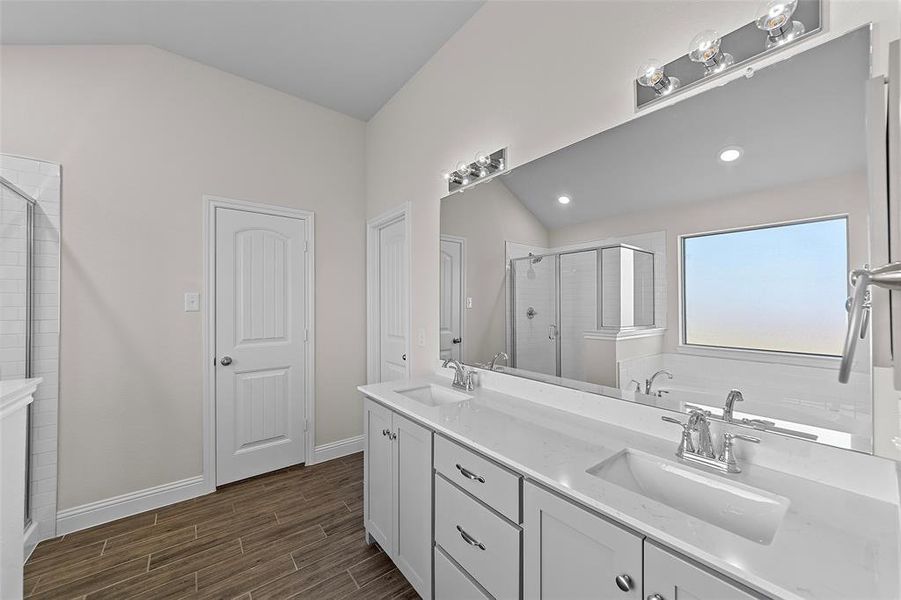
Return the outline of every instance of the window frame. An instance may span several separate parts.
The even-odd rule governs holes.
[[[769,229],[829,221],[844,220],[846,265],[845,272],[849,274],[851,259],[849,213],[839,213],[814,217],[758,224],[754,225],[683,234],[679,234],[677,242],[678,262],[678,316],[679,326],[677,352],[684,354],[790,364],[818,366],[837,364],[841,358],[840,354],[807,353],[782,350],[775,350],[734,346],[721,346],[692,343],[687,342],[686,296],[686,287],[685,242],[689,239],[741,232]],[[850,294],[850,284],[846,281],[846,292]]]

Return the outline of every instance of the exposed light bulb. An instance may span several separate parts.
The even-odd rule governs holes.
[[[464,177],[461,182],[461,185],[467,185],[470,183],[470,179],[468,177]]]
[[[571,202],[571,198],[565,195],[562,195],[557,198],[557,201],[561,204],[565,205],[570,203]]]
[[[658,96],[666,95],[670,93],[680,85],[679,79],[674,77],[669,77],[665,75],[662,63],[655,59],[650,59],[639,67],[636,77],[639,84],[643,86],[652,88]]]
[[[702,64],[705,68],[705,75],[709,75],[721,72],[728,67],[734,64],[734,57],[730,54],[721,52],[721,38],[715,30],[705,30],[696,35],[690,42],[688,57],[694,62]]]
[[[475,163],[480,167],[488,167],[491,163],[491,159],[489,155],[483,152],[477,152],[475,159]]]
[[[450,180],[452,175],[448,172],[443,172],[442,175],[443,179],[448,180]]]
[[[771,0],[764,5],[759,12],[756,21],[757,27],[768,34],[765,46],[767,49],[784,44],[795,39],[805,33],[806,29],[802,22],[790,19],[797,8],[798,0]]]
[[[481,168],[478,173],[478,176],[481,178],[487,177],[489,173],[487,169],[485,168]]]
[[[465,177],[471,173],[471,169],[469,164],[465,162],[461,161],[456,166],[456,173],[461,177]]]

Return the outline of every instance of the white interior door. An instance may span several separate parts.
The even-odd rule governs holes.
[[[406,258],[407,254],[406,225],[404,219],[393,223],[379,230],[379,335],[380,381],[389,381],[407,377],[406,361],[408,309],[407,300],[408,296],[406,276],[407,272]]]
[[[224,484],[305,461],[306,305],[306,227],[303,219],[218,208],[216,212],[215,292],[217,484]]]
[[[439,267],[440,289],[440,355],[441,359],[454,359],[462,361],[462,304],[463,282],[463,241],[442,237],[440,243],[440,263]]]

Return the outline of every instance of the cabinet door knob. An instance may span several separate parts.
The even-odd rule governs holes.
[[[387,429],[383,429],[382,431],[382,435],[385,436],[389,436],[390,432]]]
[[[615,581],[618,588],[624,592],[627,592],[631,590],[633,586],[633,581],[631,577],[627,574],[622,574],[615,577]]]
[[[655,594],[657,593],[647,596],[647,600],[665,600],[665,598],[659,594]]]
[[[228,366],[228,365],[232,364],[233,360],[230,356],[225,356],[220,360],[220,364],[224,366]]]

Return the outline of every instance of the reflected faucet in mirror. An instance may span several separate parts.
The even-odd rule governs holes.
[[[743,401],[744,399],[742,394],[738,389],[733,389],[728,393],[723,412],[723,419],[728,422],[733,422],[733,417],[734,403],[738,401]]]
[[[495,354],[489,364],[489,371],[495,371],[499,360],[503,360],[506,366],[509,366],[509,357],[506,352],[502,351]]]
[[[653,392],[653,385],[658,376],[664,375],[669,380],[673,379],[673,374],[665,368],[654,373],[650,378],[645,381],[644,393],[647,395],[655,395],[660,398],[665,391],[659,389],[657,392]]]

